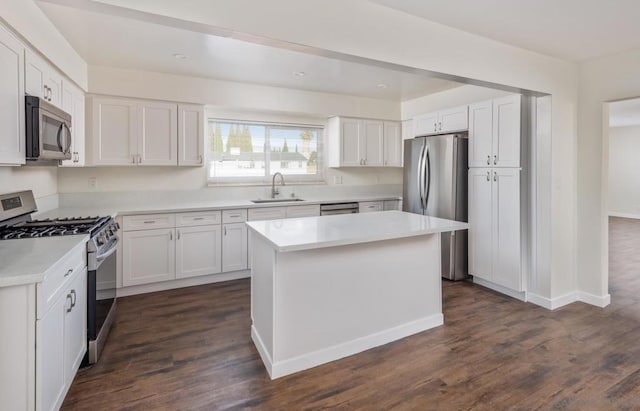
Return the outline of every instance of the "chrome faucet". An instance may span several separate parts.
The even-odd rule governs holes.
[[[272,182],[271,199],[275,199],[279,192],[275,185],[276,177],[278,176],[280,177],[281,185],[285,187],[285,183],[283,175],[279,172],[277,172],[273,174]]]

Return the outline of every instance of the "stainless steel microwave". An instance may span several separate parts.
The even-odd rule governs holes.
[[[26,159],[29,161],[38,161],[67,160],[71,159],[71,115],[67,113],[41,98],[33,96],[26,96]]]

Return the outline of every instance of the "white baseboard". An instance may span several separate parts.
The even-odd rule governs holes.
[[[527,300],[527,296],[526,292],[520,292],[512,290],[502,286],[480,278],[474,276],[473,279],[474,283],[490,289],[509,296],[518,300],[526,302]]]
[[[244,278],[249,278],[251,273],[250,270],[243,270],[233,272],[194,277],[162,282],[120,288],[116,290],[117,297],[121,297],[148,293],[193,286],[239,279]]]
[[[434,315],[373,334],[310,353],[274,363],[267,351],[256,329],[252,325],[252,338],[270,376],[273,379],[311,368],[374,348],[429,329],[442,325],[444,320],[443,314],[434,314]]]
[[[617,217],[635,219],[640,219],[640,214],[629,213],[609,212],[609,216],[612,217]]]
[[[608,306],[611,302],[611,297],[609,293],[603,296],[598,296],[585,292],[579,291],[576,293],[577,301],[579,301],[596,306],[602,308]]]

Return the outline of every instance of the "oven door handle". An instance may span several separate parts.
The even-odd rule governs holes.
[[[97,256],[96,257],[96,262],[98,265],[100,264],[107,258],[111,255],[116,252],[117,248],[117,243],[119,242],[115,241],[113,246],[107,251]]]

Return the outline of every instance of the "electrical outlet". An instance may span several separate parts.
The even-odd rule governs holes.
[[[93,190],[97,189],[97,178],[95,177],[90,177],[88,180],[88,187]]]
[[[337,176],[333,176],[333,183],[336,184],[342,184],[342,176],[336,175]]]

